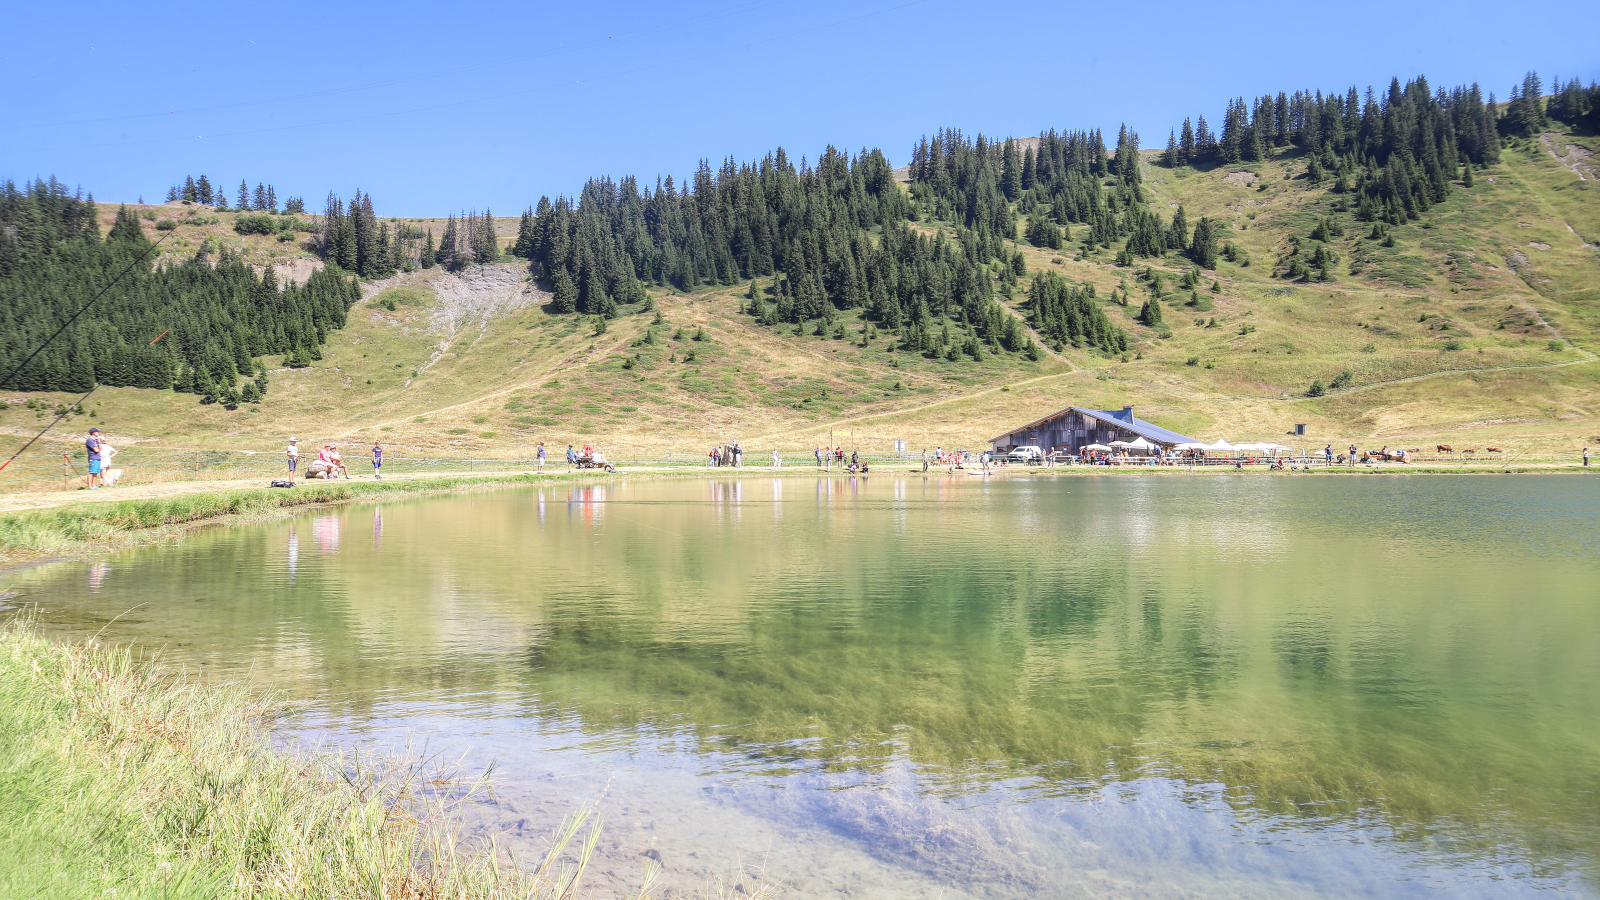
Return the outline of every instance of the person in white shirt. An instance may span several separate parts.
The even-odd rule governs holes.
[[[297,438],[291,436],[286,451],[286,455],[290,481],[295,480],[299,453]]]

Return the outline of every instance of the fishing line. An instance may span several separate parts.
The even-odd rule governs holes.
[[[152,244],[121,272],[100,290],[97,294],[75,313],[54,333],[42,343],[10,373],[0,380],[0,388],[3,388],[51,343],[85,312],[97,302],[129,272],[171,235],[171,231]]]
[[[3,463],[0,463],[0,471],[2,471],[46,433],[79,406],[100,387],[104,386],[104,382],[97,382],[90,390],[81,397],[73,405],[69,406],[43,429],[25,444]],[[133,364],[134,358],[130,355],[129,361],[108,380],[115,380]],[[171,331],[168,329],[149,342],[146,346],[152,346]]]

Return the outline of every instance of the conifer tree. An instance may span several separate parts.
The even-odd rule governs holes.
[[[553,308],[555,312],[560,314],[573,313],[577,311],[578,292],[576,287],[564,269],[558,269],[553,279]]]
[[[235,207],[240,212],[251,210],[249,189],[245,180],[241,180],[238,190]]]

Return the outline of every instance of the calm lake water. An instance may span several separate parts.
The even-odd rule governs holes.
[[[709,877],[761,869],[796,897],[1600,897],[1600,480],[1570,476],[1156,477],[745,477],[535,489],[337,509],[258,526],[216,528],[177,545],[0,575],[55,631],[165,648],[171,659],[252,678],[310,703],[292,725],[303,739],[415,749],[497,766],[495,798],[474,819],[528,857],[563,814],[588,801],[606,818],[589,886],[634,885],[648,850],[664,862],[669,896],[697,895]]]

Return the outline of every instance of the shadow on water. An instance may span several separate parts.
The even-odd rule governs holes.
[[[1554,887],[1594,895],[1600,830],[1600,607],[1600,537],[1584,518],[1600,496],[1593,482],[1559,477],[1505,479],[1077,478],[986,483],[977,478],[778,479],[750,475],[702,482],[625,483],[394,503],[206,533],[180,545],[12,573],[4,584],[64,634],[92,633],[128,609],[107,636],[165,648],[178,660],[251,676],[312,701],[311,733],[391,744],[404,732],[501,760],[502,789],[484,824],[525,840],[583,797],[605,796],[617,807],[604,849],[619,867],[645,849],[685,860],[679,871],[709,871],[718,846],[766,846],[802,895],[847,888],[885,896],[940,885],[948,896],[1117,895],[1337,896],[1437,891],[1507,897]]]

